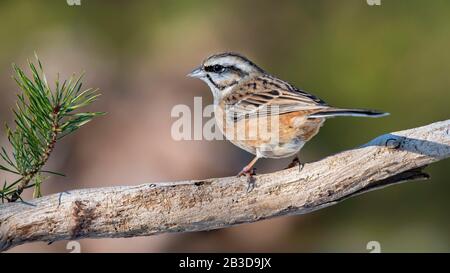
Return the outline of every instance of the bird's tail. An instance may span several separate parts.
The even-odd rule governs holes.
[[[389,113],[372,110],[362,109],[346,109],[332,108],[328,108],[319,111],[308,116],[310,118],[326,118],[340,116],[348,116],[365,117],[369,117],[376,118],[385,116],[389,115]]]

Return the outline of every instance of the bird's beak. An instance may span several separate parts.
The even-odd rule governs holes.
[[[199,68],[194,69],[192,72],[187,75],[188,77],[197,78],[203,78],[201,77],[205,76],[205,72],[203,71],[202,67],[197,67]]]

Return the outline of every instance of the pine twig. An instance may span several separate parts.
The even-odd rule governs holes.
[[[22,91],[18,96],[17,106],[14,111],[16,128],[12,129],[6,125],[8,139],[12,147],[12,156],[2,147],[0,155],[5,163],[0,165],[0,170],[12,173],[20,177],[10,185],[5,182],[3,187],[0,191],[0,197],[2,201],[14,202],[21,199],[21,195],[26,188],[34,187],[36,196],[40,196],[40,188],[42,180],[41,173],[49,173],[54,174],[54,172],[42,170],[49,158],[58,140],[63,137],[75,131],[95,117],[104,114],[100,112],[91,112],[73,113],[77,110],[94,102],[99,95],[96,89],[89,89],[82,91],[82,75],[77,78],[73,76],[62,84],[57,80],[55,86],[55,92],[51,90],[48,84],[40,61],[36,55],[38,69],[33,63],[29,62],[32,78],[26,76],[22,69],[13,64],[15,79]]]
[[[57,140],[59,126],[58,121],[59,110],[56,107],[53,112],[52,126],[51,135],[51,140],[45,148],[41,158],[37,164],[34,169],[29,172],[24,174],[22,181],[18,185],[16,190],[8,200],[10,202],[14,202],[18,200],[23,191],[33,179],[39,172],[49,159],[50,155],[54,148]]]

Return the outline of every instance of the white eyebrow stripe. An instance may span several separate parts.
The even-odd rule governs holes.
[[[239,70],[248,75],[251,71],[255,70],[259,70],[261,68],[256,67],[255,65],[235,56],[224,56],[219,58],[207,60],[204,64],[204,66],[223,65],[221,66],[230,67],[234,67]]]

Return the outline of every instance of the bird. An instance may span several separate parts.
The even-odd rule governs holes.
[[[238,173],[238,177],[245,175],[250,178],[255,174],[254,166],[259,158],[283,158],[295,156],[288,168],[298,165],[302,168],[298,155],[303,146],[316,135],[326,119],[341,116],[369,117],[374,118],[389,115],[389,113],[374,110],[342,108],[333,107],[318,97],[268,73],[243,55],[231,52],[212,54],[186,76],[199,79],[206,83],[212,92],[214,101],[214,114],[216,123],[224,136],[235,145],[254,155],[253,160],[249,163]]]

